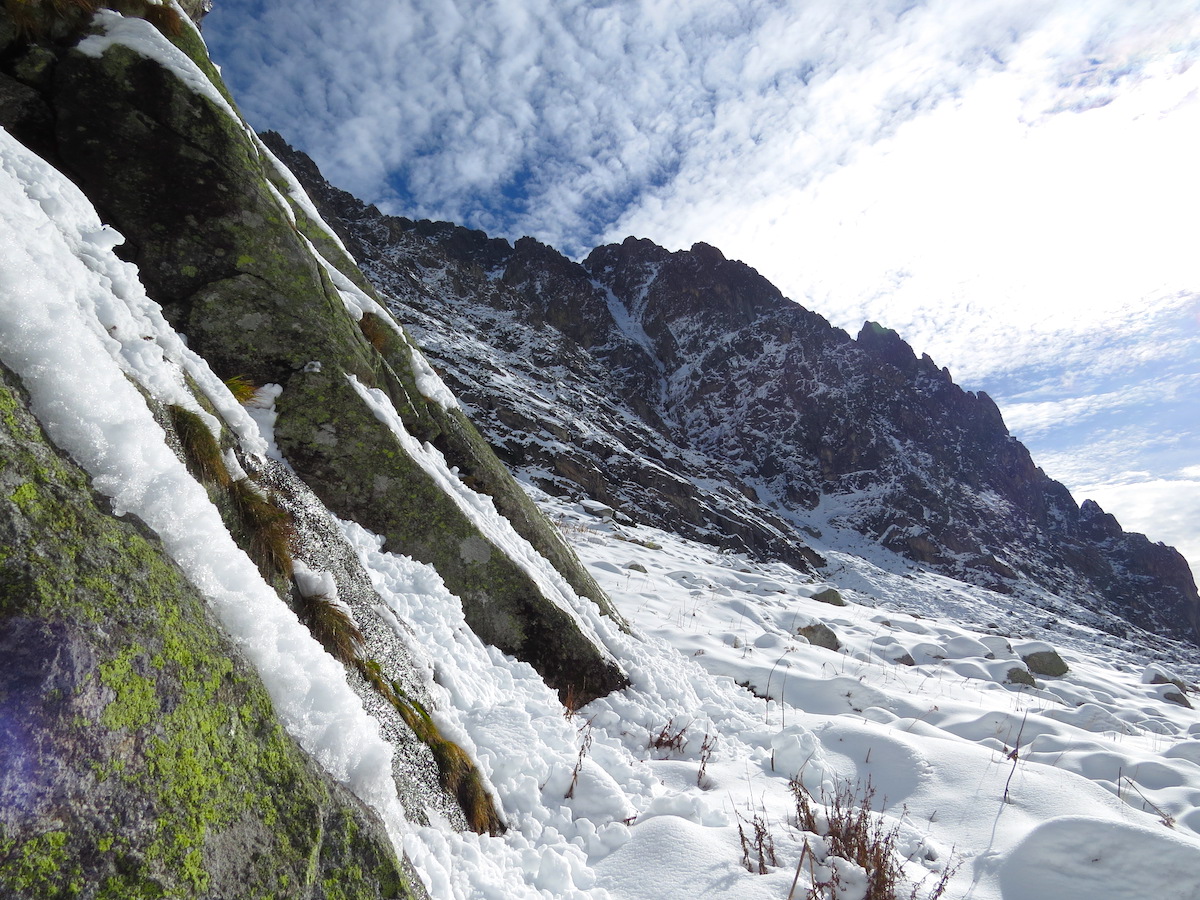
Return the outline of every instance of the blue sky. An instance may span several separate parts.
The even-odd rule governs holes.
[[[675,249],[702,240],[755,267],[791,297],[854,333],[866,318],[885,323],[950,370],[964,388],[988,391],[1046,472],[1115,514],[1126,528],[1178,546],[1200,570],[1200,171],[1200,0],[900,0],[781,2],[772,0],[371,0],[220,0],[205,23],[205,37],[253,126],[278,130],[315,158],[331,181],[393,214],[448,219],[512,239],[530,234],[574,256],[632,233]]]

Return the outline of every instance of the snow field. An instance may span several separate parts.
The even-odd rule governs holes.
[[[757,696],[758,733],[726,734],[726,751],[741,759],[740,787],[728,785],[720,763],[707,768],[714,783],[770,812],[781,870],[796,866],[799,843],[785,781],[799,770],[809,790],[811,759],[820,760],[828,780],[874,788],[874,804],[915,853],[905,872],[915,879],[948,863],[958,867],[945,896],[1018,900],[1037,898],[1200,897],[1200,715],[1163,697],[1178,687],[1148,683],[1173,667],[1131,660],[1100,646],[1090,653],[1055,646],[1072,670],[1060,679],[1037,677],[1037,688],[1005,683],[1008,669],[1024,665],[1021,657],[1052,645],[927,617],[940,611],[938,589],[907,580],[911,612],[877,609],[862,588],[880,575],[871,562],[843,557],[836,586],[850,604],[841,608],[810,599],[831,584],[645,528],[623,527],[532,491],[634,626],[669,643],[713,674],[746,684]],[[816,621],[831,626],[843,645],[838,652],[810,645],[796,631]],[[700,874],[670,897],[712,889]],[[623,858],[635,863],[640,829],[636,823]],[[599,883],[631,885],[637,877],[627,873]],[[762,737],[769,731],[773,753],[763,756]],[[728,896],[758,896],[742,884]]]

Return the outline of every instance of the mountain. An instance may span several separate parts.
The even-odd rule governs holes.
[[[1193,647],[1124,624],[1140,607],[1103,594],[1105,577],[1172,602],[1173,556],[1126,533],[1093,504],[1077,508],[1030,466],[986,399],[961,391],[889,333],[873,327],[853,341],[708,246],[677,255],[640,241],[597,250],[583,267],[528,239],[514,246],[451,225],[386,218],[324,183],[310,161],[244,122],[195,28],[208,2],[9,0],[0,10],[0,898],[357,898],[632,900],[871,896],[1021,900],[1194,897],[1200,861],[1200,737]],[[1051,511],[1040,539],[1013,530],[1042,503]],[[966,489],[998,519],[962,508]],[[1186,605],[1161,613],[1168,635]]]
[[[637,238],[595,249],[579,264],[528,237],[513,244],[448,224],[385,216],[326,183],[312,161],[270,134],[265,138],[298,175],[402,320],[406,321],[504,461],[553,493],[586,496],[636,520],[730,549],[811,569],[822,564],[821,548],[844,549],[860,534],[911,563],[1048,609],[1120,636],[1140,630],[1194,643],[1200,634],[1200,600],[1188,564],[1176,550],[1124,530],[1093,501],[1077,504],[1065,487],[1038,469],[1025,447],[1008,433],[997,405],[987,395],[963,390],[926,355],[919,358],[896,332],[868,321],[855,338],[784,296],[753,269],[702,243],[675,253]]]

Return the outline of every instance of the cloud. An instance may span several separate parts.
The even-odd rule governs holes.
[[[1200,393],[1200,373],[1150,379],[1125,386],[1121,389],[1102,393],[1032,402],[1009,402],[1002,405],[1003,416],[1011,432],[1023,438],[1036,437],[1054,429],[1076,424],[1104,413],[1120,412],[1152,405],[1166,405],[1181,402],[1189,406]]]

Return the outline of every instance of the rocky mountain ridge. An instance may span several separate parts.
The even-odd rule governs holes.
[[[639,520],[722,546],[809,567],[821,565],[820,546],[838,546],[837,532],[856,532],[918,565],[1064,612],[1054,598],[1067,598],[1070,614],[1118,634],[1131,626],[1194,643],[1200,630],[1200,602],[1189,566],[1175,550],[1124,530],[1091,500],[1078,505],[1066,489],[1036,466],[1025,447],[1008,433],[999,410],[986,394],[963,390],[926,355],[918,357],[896,332],[870,322],[854,338],[783,295],[751,268],[702,243],[676,253],[637,238],[595,249],[581,264],[528,237],[511,244],[458,226],[386,216],[327,184],[310,160],[268,135],[270,146],[285,157],[399,315],[406,320],[505,461],[552,491],[580,493]]]

